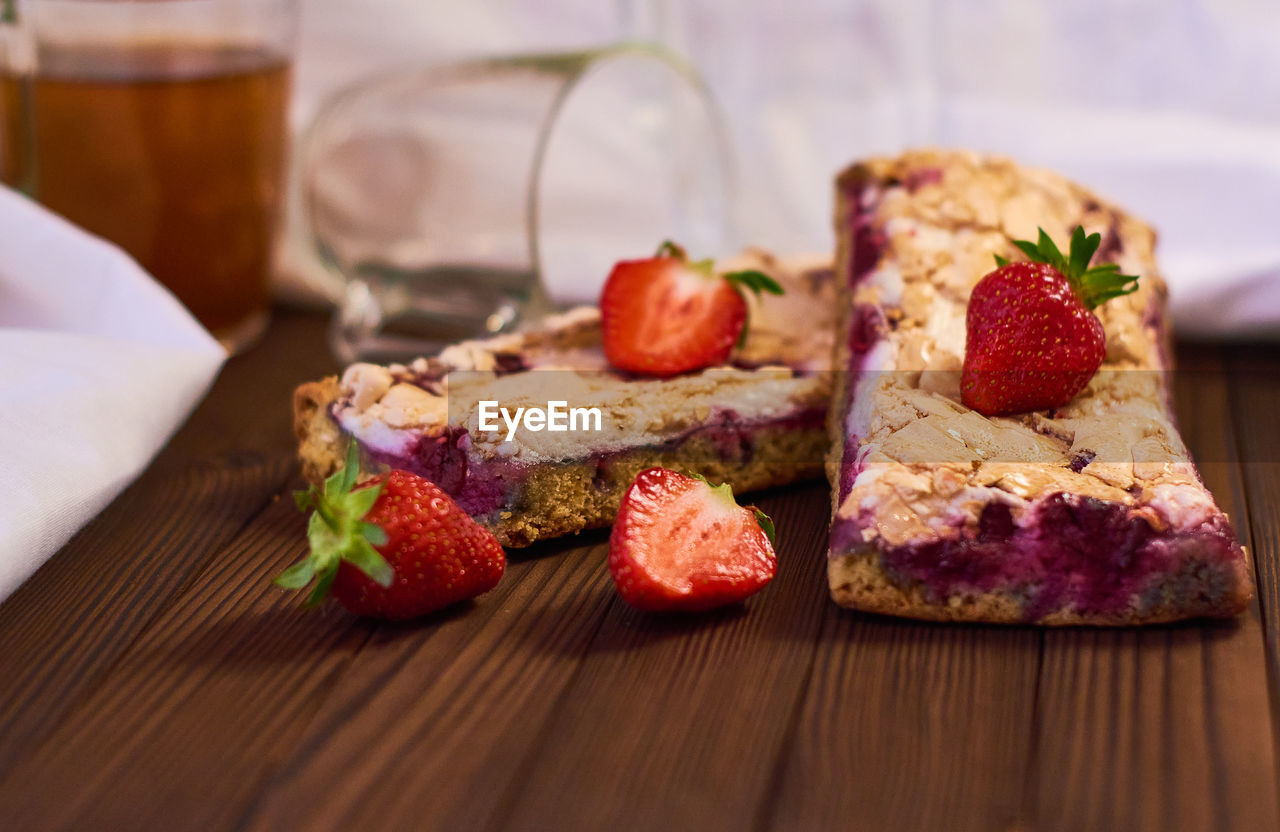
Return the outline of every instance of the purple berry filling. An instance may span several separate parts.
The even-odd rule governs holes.
[[[466,429],[450,427],[440,436],[421,436],[403,453],[390,453],[361,445],[365,458],[377,464],[411,471],[433,482],[452,497],[463,510],[474,516],[486,515],[504,506],[506,492],[522,477],[519,467],[510,463],[486,465],[483,470],[473,470],[466,455],[472,441]]]
[[[863,281],[874,269],[882,257],[885,241],[883,233],[873,225],[871,207],[866,203],[863,192],[848,195],[857,206],[853,220],[853,245],[847,282],[851,290]],[[875,305],[863,304],[854,309],[850,320],[847,344],[849,351],[849,376],[845,393],[848,405],[853,396],[868,352],[885,336],[885,326],[881,311]],[[838,498],[841,504],[850,492],[856,475],[856,455],[859,443],[857,436],[847,436],[843,447]],[[833,543],[838,533],[838,528],[832,528]]]
[[[923,587],[927,601],[938,604],[957,593],[1003,591],[1022,596],[1025,620],[1034,621],[1056,610],[1068,609],[1087,614],[1119,614],[1127,612],[1137,596],[1139,608],[1157,601],[1161,578],[1178,572],[1188,564],[1204,564],[1226,576],[1236,567],[1243,555],[1230,529],[1220,517],[1196,529],[1174,533],[1155,531],[1146,520],[1118,504],[1056,493],[1041,503],[1035,524],[1025,528],[1014,527],[1008,508],[994,503],[985,508],[977,529],[954,538],[896,547],[878,544],[881,564],[891,580],[900,585]],[[836,554],[853,552],[859,546],[861,525],[855,520],[841,519],[832,528],[831,551]],[[1232,582],[1219,582],[1224,595]]]
[[[473,517],[483,518],[500,510],[513,508],[513,501],[530,469],[530,464],[504,459],[478,459],[469,456],[471,438],[465,429],[451,426],[440,436],[420,436],[405,452],[393,453],[360,445],[365,458],[376,465],[408,470],[436,483]],[[712,414],[706,423],[664,441],[658,449],[679,461],[682,447],[695,438],[709,438],[720,458],[744,462],[749,461],[755,435],[762,430],[823,430],[827,412],[821,408],[801,410],[783,419],[764,421],[744,421],[736,411],[726,408]],[[599,471],[606,470],[609,462],[628,451],[610,450],[567,460],[563,464],[579,465],[594,461]],[[819,464],[822,460],[794,460],[799,464]]]
[[[1158,578],[1179,572],[1191,559],[1228,573],[1243,556],[1233,534],[1220,516],[1192,530],[1158,531],[1145,518],[1124,505],[1058,492],[1038,502],[1030,524],[1015,526],[1008,506],[988,503],[975,530],[967,530],[957,537],[901,546],[878,545],[882,568],[896,584],[922,586],[930,603],[941,603],[954,593],[1004,591],[1022,595],[1026,620],[1033,621],[1061,608],[1089,614],[1119,614],[1128,610],[1138,596],[1140,606]],[[849,552],[857,542],[858,522],[845,519],[833,532],[833,552]]]

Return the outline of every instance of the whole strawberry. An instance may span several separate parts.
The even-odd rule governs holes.
[[[1072,235],[1069,253],[1065,258],[1042,228],[1037,242],[1013,241],[1031,260],[1013,263],[996,256],[998,268],[980,280],[971,293],[966,316],[967,338],[961,384],[962,401],[967,406],[989,417],[1065,406],[1088,383],[1105,358],[1105,331],[1092,309],[1107,300],[1136,291],[1138,277],[1120,274],[1117,265],[1088,266],[1102,239],[1099,233],[1086,236],[1081,226]]]
[[[618,369],[661,378],[726,362],[733,348],[745,336],[748,308],[742,290],[783,294],[783,289],[771,278],[759,271],[743,271],[724,274],[715,273],[713,260],[689,261],[683,248],[666,241],[654,257],[617,263],[606,281],[600,300],[603,348],[608,362]]]
[[[316,605],[331,593],[343,607],[355,614],[397,620],[415,618],[488,591],[498,583],[505,570],[505,553],[492,534],[467,515],[435,483],[400,469],[355,487],[359,453],[352,441],[344,468],[325,481],[324,487],[294,494],[301,510],[314,509],[309,522],[310,554],[276,578],[276,584],[294,590],[318,580],[306,603]]]
[[[763,588],[776,574],[772,521],[758,509],[738,506],[728,485],[713,486],[700,477],[690,477],[668,469],[654,468],[640,472],[625,495],[610,537],[609,570],[621,597],[634,607],[649,611],[666,610],[700,611],[741,601]]]

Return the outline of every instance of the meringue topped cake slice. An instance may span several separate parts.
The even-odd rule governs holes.
[[[294,395],[294,422],[305,477],[317,483],[340,466],[350,439],[359,443],[362,477],[394,468],[410,470],[436,483],[508,547],[611,524],[625,491],[639,471],[655,465],[730,483],[738,493],[822,476],[834,319],[834,290],[829,258],[780,259],[751,250],[722,267],[759,270],[780,283],[786,294],[751,300],[746,335],[725,364],[666,378],[642,377],[612,369],[603,354],[599,311],[585,306],[552,318],[530,331],[459,344],[406,365],[354,364],[338,377],[301,385]]]
[[[829,471],[835,497],[828,566],[831,595],[842,605],[869,611],[933,620],[1120,625],[1239,614],[1253,590],[1244,551],[1195,469],[1175,426],[1170,406],[1165,293],[1153,260],[1154,234],[1148,227],[1057,175],[970,153],[925,151],[855,164],[837,180],[837,282],[841,296]],[[1003,260],[1026,260],[1015,240],[1034,239],[1041,228],[1049,238],[1066,241],[1079,226],[1078,237],[1098,233],[1096,262],[1106,261],[1141,279],[1093,310],[1106,335],[1101,367],[1078,392],[1045,409],[984,415],[962,401],[1016,401],[1002,390],[972,391],[966,353],[966,317],[975,285]],[[990,351],[1001,343],[971,327],[968,347]],[[1065,367],[1040,374],[1051,388],[1067,374]],[[967,395],[961,396],[962,362]]]

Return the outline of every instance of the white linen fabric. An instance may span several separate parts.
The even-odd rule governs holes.
[[[1039,3],[1011,0],[640,0],[609,5],[595,0],[478,0],[467,4],[441,0],[304,0],[295,118],[300,127],[326,92],[357,77],[389,68],[484,54],[584,47],[636,36],[660,40],[687,54],[703,73],[727,115],[740,171],[738,223],[732,242],[760,244],[781,251],[819,251],[830,248],[831,176],[855,157],[924,145],[959,146],[1006,154],[1024,163],[1057,169],[1154,224],[1160,233],[1159,260],[1170,282],[1174,318],[1180,333],[1214,337],[1280,337],[1280,49],[1280,5],[1271,0],[1067,0]],[[331,297],[337,287],[314,267],[294,221],[284,257],[286,271]],[[599,286],[589,281],[567,293],[574,299],[591,298]]]
[[[141,471],[205,393],[226,357],[223,349],[166,290],[117,247],[89,235],[10,190],[0,188],[0,469],[0,601],[4,598],[126,486]]]

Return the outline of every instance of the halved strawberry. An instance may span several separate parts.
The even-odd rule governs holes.
[[[713,486],[700,477],[690,477],[668,469],[652,468],[639,473],[624,497],[610,537],[609,569],[621,597],[631,605],[642,610],[705,610],[741,601],[768,585],[776,573],[772,521],[759,509],[738,506],[728,485]]]
[[[734,345],[744,337],[748,308],[741,291],[784,293],[775,280],[755,270],[718,275],[710,258],[690,263],[683,248],[666,241],[652,258],[617,262],[605,284],[600,301],[604,355],[614,367],[634,373],[664,377],[726,362]]]

